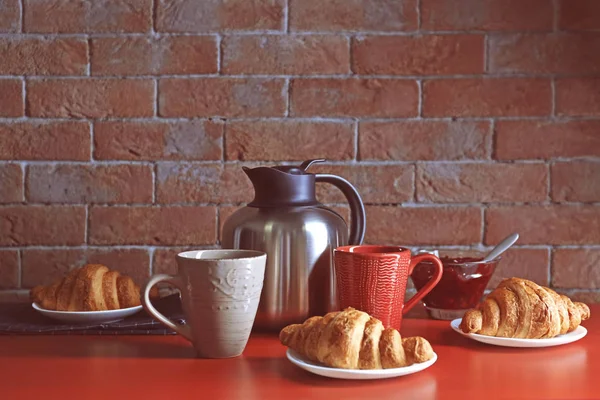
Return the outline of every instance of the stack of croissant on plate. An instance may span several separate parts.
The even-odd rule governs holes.
[[[49,285],[40,285],[33,288],[30,293],[32,300],[43,309],[58,311],[98,311],[122,309],[141,305],[140,292],[140,287],[134,282],[132,278],[117,271],[110,270],[107,266],[96,264],[88,264],[80,268],[73,269],[63,278]],[[156,297],[158,293],[155,289],[152,293],[152,297]]]
[[[430,360],[434,355],[433,350],[429,342],[421,337],[414,337],[402,338],[397,330],[390,328],[384,328],[382,322],[366,313],[350,307],[338,312],[330,312],[323,317],[315,316],[307,319],[304,323],[289,325],[282,329],[279,336],[281,343],[307,359],[318,362],[328,367],[348,369],[382,369],[403,367]]]
[[[553,337],[574,331],[582,322],[590,317],[590,309],[586,304],[579,302],[573,302],[569,297],[557,293],[552,289],[538,285],[532,281],[513,277],[504,280],[475,308],[466,312],[461,320],[460,329],[465,333],[473,333],[490,336],[513,338],[540,339]]]

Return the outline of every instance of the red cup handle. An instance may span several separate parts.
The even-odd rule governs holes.
[[[436,268],[434,275],[430,281],[424,286],[410,299],[405,304],[403,310],[403,314],[407,313],[410,309],[416,305],[418,301],[428,294],[438,283],[441,279],[443,271],[443,265],[440,259],[434,255],[430,254],[423,254],[414,257],[411,260],[409,268],[409,275],[411,275],[416,265],[423,261],[427,260],[433,262]]]

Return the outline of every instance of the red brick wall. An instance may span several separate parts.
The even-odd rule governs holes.
[[[240,166],[324,157],[330,162],[313,170],[342,174],[358,187],[368,207],[367,242],[443,248],[485,249],[515,230],[522,235],[517,247],[507,255],[495,279],[515,274],[554,286],[586,300],[600,301],[600,6],[599,0],[75,0],[2,0],[0,12],[0,300],[22,298],[30,286],[47,282],[86,262],[100,262],[131,274],[141,283],[153,272],[174,270],[173,254],[180,249],[218,246],[219,227],[230,213],[253,195]],[[345,212],[342,197],[334,190],[320,187],[319,198]]]

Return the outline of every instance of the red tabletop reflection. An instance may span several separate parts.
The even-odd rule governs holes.
[[[194,358],[193,348],[181,337],[121,336],[0,336],[0,398],[5,399],[122,399],[297,399],[377,399],[516,398],[600,398],[600,305],[593,305],[592,318],[583,324],[588,330],[588,335],[580,341],[562,346],[537,349],[511,349],[482,344],[463,337],[451,330],[449,322],[418,318],[405,318],[401,332],[403,336],[419,335],[428,339],[439,357],[438,361],[430,368],[414,375],[378,381],[352,381],[329,379],[310,374],[292,365],[285,357],[285,349],[274,335],[253,335],[243,355],[235,359],[207,360]]]

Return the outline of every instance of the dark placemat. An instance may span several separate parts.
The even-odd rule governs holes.
[[[176,334],[173,330],[167,328],[154,319],[143,309],[139,312],[122,320],[105,324],[70,324],[51,319],[34,310],[30,303],[20,303],[18,304],[0,304],[0,335],[125,335],[165,335]],[[152,302],[156,309],[176,323],[181,324],[185,322],[181,306],[179,294],[173,294]]]

